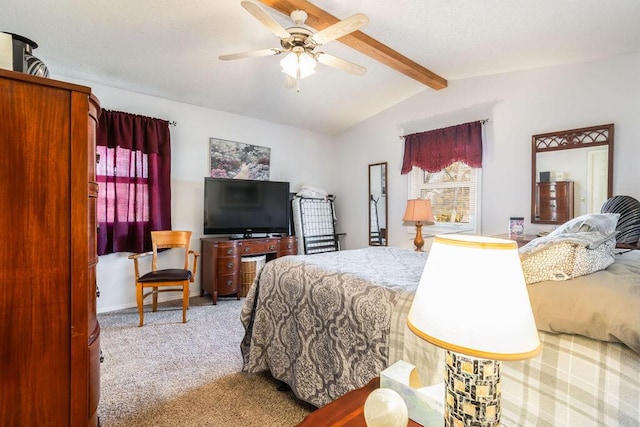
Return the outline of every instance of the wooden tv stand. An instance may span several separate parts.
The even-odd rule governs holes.
[[[271,237],[240,239],[218,238],[209,237],[201,238],[202,247],[201,254],[202,270],[200,288],[200,295],[212,294],[213,305],[217,304],[218,296],[236,295],[237,299],[240,299],[241,281],[241,260],[242,256],[266,255],[268,260],[287,255],[297,255],[297,238],[293,236],[284,236],[282,237]]]

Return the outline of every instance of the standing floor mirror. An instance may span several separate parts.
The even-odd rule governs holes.
[[[369,165],[369,246],[387,246],[387,162],[383,162]]]

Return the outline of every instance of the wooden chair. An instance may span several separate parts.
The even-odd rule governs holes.
[[[144,317],[143,308],[144,298],[151,294],[153,298],[152,312],[157,312],[157,300],[159,292],[182,291],[183,295],[183,302],[182,307],[183,317],[182,321],[186,324],[186,311],[189,305],[189,283],[194,281],[197,269],[197,260],[199,253],[190,250],[191,231],[151,231],[152,251],[138,254],[133,254],[128,257],[134,261],[135,278],[136,282],[137,304],[140,320],[139,327],[143,326]],[[180,248],[184,250],[184,263],[182,268],[172,268],[158,269],[158,249],[164,248]],[[139,274],[139,266],[138,259],[152,255],[151,266],[151,271],[141,276]],[[189,271],[189,255],[193,255],[193,269]],[[144,288],[152,288],[150,292],[144,293]]]

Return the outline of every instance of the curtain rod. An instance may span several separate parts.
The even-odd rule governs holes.
[[[484,124],[485,124],[491,120],[488,118],[485,119],[477,120],[478,121],[483,125]],[[399,139],[403,139],[406,135],[401,135],[400,134]],[[455,126],[457,125],[452,125]]]
[[[101,109],[104,111],[108,111],[116,113],[120,113],[127,114],[133,116],[137,116],[150,119],[167,121],[170,126],[177,126],[177,122],[175,121],[169,121],[162,118],[158,118],[149,116],[141,115],[137,113],[132,113],[124,111],[116,110],[109,110],[105,108]]]

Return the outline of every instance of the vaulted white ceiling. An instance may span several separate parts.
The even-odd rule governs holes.
[[[336,41],[325,44],[323,51],[366,67],[368,72],[361,78],[318,63],[316,74],[300,81],[300,91],[284,88],[284,75],[278,66],[282,55],[226,61],[219,60],[218,55],[280,46],[277,37],[239,5],[241,0],[0,0],[0,30],[26,36],[40,45],[33,53],[46,63],[54,77],[64,76],[325,133],[335,134],[419,92],[434,90]],[[310,0],[340,20],[361,11],[371,20],[361,31],[449,81],[483,75],[562,64],[596,60],[640,51],[640,0],[395,0]],[[256,1],[284,27],[293,25],[288,17]]]

